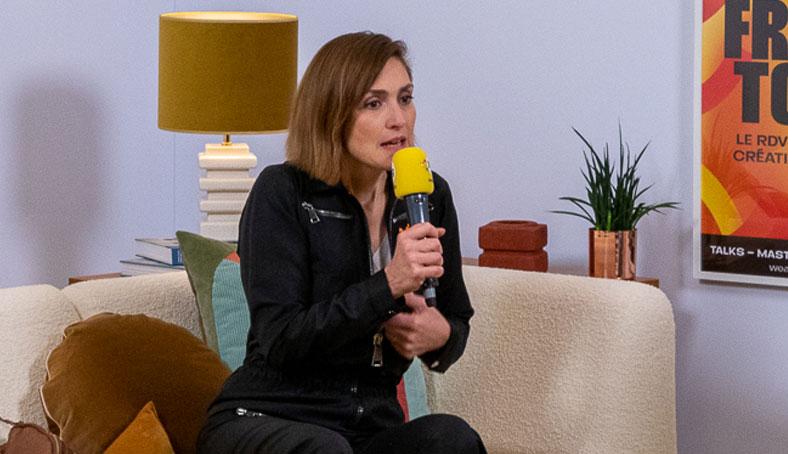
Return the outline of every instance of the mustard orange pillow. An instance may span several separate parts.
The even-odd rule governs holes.
[[[52,351],[47,361],[48,378],[41,390],[42,399],[51,427],[68,445],[81,454],[102,452],[120,435],[147,402],[154,401],[162,424],[176,452],[194,452],[198,432],[205,421],[207,407],[218,393],[229,372],[216,353],[182,327],[143,315],[123,315],[103,313],[66,327],[63,342]]]
[[[156,412],[155,406],[153,402],[148,402],[137,415],[133,421],[107,449],[104,454],[135,454],[139,453],[154,454],[175,454],[166,432],[163,428]]]

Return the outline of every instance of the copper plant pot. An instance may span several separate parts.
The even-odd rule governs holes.
[[[636,263],[636,230],[618,231],[605,231],[589,229],[589,276],[596,277],[630,280],[635,279]]]

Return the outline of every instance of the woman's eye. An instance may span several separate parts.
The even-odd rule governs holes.
[[[370,100],[369,100],[364,103],[364,107],[368,109],[376,109],[380,108],[382,104],[380,100],[374,99]]]
[[[403,105],[407,105],[411,104],[414,98],[412,95],[402,95],[400,98],[400,103]]]

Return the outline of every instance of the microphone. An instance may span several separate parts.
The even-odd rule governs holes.
[[[392,159],[392,172],[394,192],[397,198],[406,200],[408,218],[410,225],[430,222],[429,205],[429,196],[434,190],[433,178],[425,152],[420,147],[406,147],[396,152]],[[436,306],[436,288],[438,284],[438,280],[434,278],[427,278],[418,292],[423,295],[428,306]]]

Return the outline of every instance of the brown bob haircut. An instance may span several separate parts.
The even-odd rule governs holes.
[[[395,57],[401,60],[412,79],[411,70],[407,60],[407,48],[403,42],[393,40],[385,35],[368,32],[359,32],[342,35],[326,43],[313,58],[301,80],[291,111],[289,123],[289,133],[286,143],[286,160],[306,172],[312,177],[323,181],[330,185],[341,183],[350,190],[348,162],[349,155],[346,144],[355,119],[355,112],[389,58]]]

